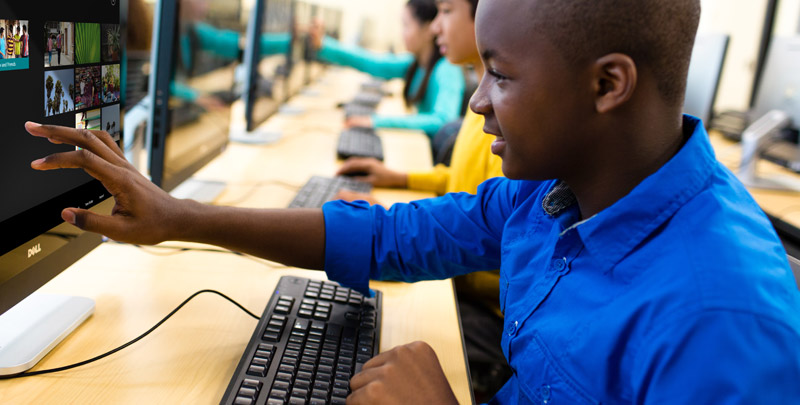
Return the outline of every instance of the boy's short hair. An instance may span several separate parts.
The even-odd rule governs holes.
[[[667,103],[674,106],[683,105],[687,74],[696,32],[700,17],[700,0],[537,0],[532,8],[534,32],[545,36],[560,50],[568,61],[579,66],[610,53],[622,53],[630,56],[639,67],[646,66],[656,78],[659,91]]]

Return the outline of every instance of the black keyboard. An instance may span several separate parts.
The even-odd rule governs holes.
[[[348,118],[355,116],[372,116],[375,112],[375,108],[353,103],[348,103],[344,105],[345,116]]]
[[[379,291],[371,298],[332,282],[285,276],[280,280],[232,377],[220,404],[257,404],[278,405],[289,404],[344,404],[349,391],[349,379],[362,368],[363,364],[379,352],[382,296]]]
[[[370,92],[359,92],[350,103],[366,106],[375,109],[380,102],[382,98],[381,94]]]
[[[362,193],[369,193],[372,189],[371,184],[344,177],[338,177],[330,178],[318,176],[313,176],[308,181],[298,192],[295,197],[289,205],[289,208],[321,208],[324,203],[333,199],[340,189],[345,189]]]
[[[383,150],[381,138],[371,129],[359,128],[350,128],[341,132],[337,147],[337,155],[339,159],[346,159],[350,157],[372,157],[383,161]]]

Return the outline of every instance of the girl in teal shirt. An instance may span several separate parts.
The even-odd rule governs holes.
[[[461,70],[444,59],[435,43],[435,37],[430,28],[431,23],[437,15],[435,0],[409,0],[403,12],[403,37],[406,47],[410,54],[401,55],[385,54],[376,54],[360,48],[345,46],[330,37],[322,38],[320,33],[314,33],[314,41],[318,49],[318,58],[323,61],[354,68],[376,77],[386,79],[405,78],[404,98],[409,107],[416,106],[418,114],[398,116],[374,115],[370,117],[352,117],[347,124],[353,126],[373,126],[377,128],[399,128],[423,130],[431,139],[442,125],[459,117],[464,97],[464,77]]]

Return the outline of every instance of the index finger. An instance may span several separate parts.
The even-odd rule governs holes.
[[[108,134],[101,131],[94,131],[71,128],[61,126],[43,125],[31,122],[27,122],[24,127],[31,135],[45,138],[54,143],[60,143],[73,145],[90,151],[105,160],[117,164],[124,160],[124,155]]]

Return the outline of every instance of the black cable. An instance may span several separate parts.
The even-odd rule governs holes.
[[[6,380],[33,376],[53,373],[67,370],[79,367],[102,359],[118,352],[128,347],[142,339],[148,335],[160,326],[171,317],[191,300],[197,296],[204,293],[212,293],[218,295],[232,303],[249,315],[257,320],[261,318],[245,308],[239,303],[222,293],[215,290],[206,290],[196,292],[186,299],[177,307],[173,310],[165,317],[147,331],[134,339],[114,349],[90,359],[69,365],[56,368],[29,372],[24,372],[13,375],[6,375],[0,376],[0,380]]]

